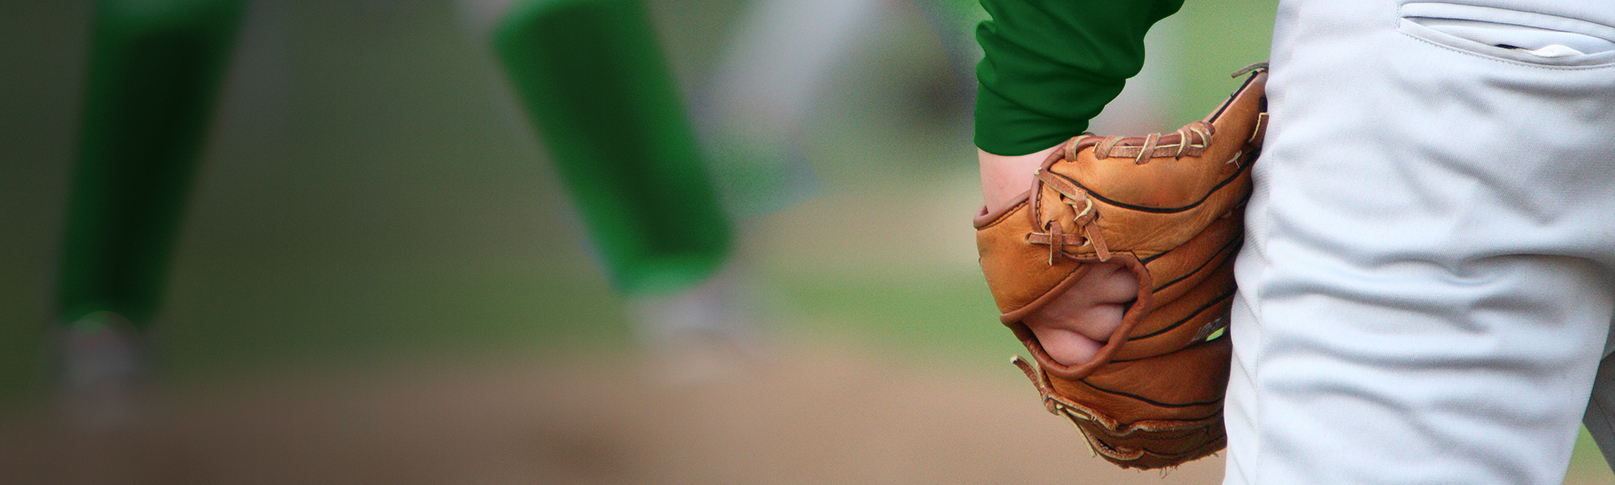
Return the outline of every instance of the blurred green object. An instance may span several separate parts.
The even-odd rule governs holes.
[[[139,327],[147,326],[160,304],[174,244],[208,124],[244,10],[241,0],[103,0],[96,2],[93,40],[58,288],[58,308],[65,323],[95,311],[114,311]]]
[[[495,48],[516,91],[546,144],[591,233],[596,247],[617,289],[629,294],[663,293],[683,289],[708,277],[725,261],[731,248],[731,229],[701,157],[692,127],[683,110],[645,8],[636,0],[538,0],[518,2],[493,33]]]
[[[983,58],[983,51],[975,36],[975,31],[982,22],[991,19],[978,0],[917,0],[913,3],[918,6],[936,32],[944,50],[961,80],[961,95],[969,99],[969,104],[973,105],[976,94],[977,81],[975,76],[976,66]]]

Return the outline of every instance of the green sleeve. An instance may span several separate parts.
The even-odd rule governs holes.
[[[1089,121],[1122,91],[1125,80],[1139,73],[1144,61],[1144,38],[1149,26],[1179,10],[1184,0],[980,0],[992,19],[979,24],[976,34],[986,56],[976,69],[980,84],[975,112],[975,144],[985,152],[1009,156],[1022,155],[1048,148],[1087,129]]]

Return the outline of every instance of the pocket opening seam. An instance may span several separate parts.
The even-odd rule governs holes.
[[[1592,21],[1546,13],[1530,11],[1439,2],[1412,2],[1401,5],[1398,9],[1398,16],[1403,19],[1420,18],[1430,18],[1486,22],[1580,34],[1615,42],[1615,26],[1608,25]]]
[[[1461,54],[1486,60],[1539,69],[1570,71],[1585,71],[1615,68],[1615,56],[1609,56],[1610,58],[1600,63],[1583,65],[1565,64],[1558,65],[1554,64],[1532,62],[1473,51],[1433,40],[1409,31],[1404,24],[1399,30],[1401,34],[1414,40],[1439,48]],[[1503,49],[1455,37],[1453,38],[1472,43],[1476,46],[1499,49]],[[1612,52],[1596,54],[1594,56],[1604,56]]]

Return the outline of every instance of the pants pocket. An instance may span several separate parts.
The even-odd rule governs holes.
[[[1416,2],[1401,6],[1399,30],[1404,34],[1445,47],[1491,59],[1551,67],[1577,67],[1615,64],[1615,27],[1584,20],[1526,11],[1448,3]]]

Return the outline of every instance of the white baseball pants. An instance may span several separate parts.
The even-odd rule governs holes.
[[[1247,240],[1235,269],[1240,287],[1231,325],[1234,359],[1227,404],[1228,484],[1560,484],[1584,413],[1593,432],[1609,437],[1615,402],[1615,362],[1599,373],[1615,308],[1615,3],[1608,0],[1463,0],[1463,4],[1382,0],[1283,0],[1279,8],[1268,87],[1271,122],[1247,216]]]

